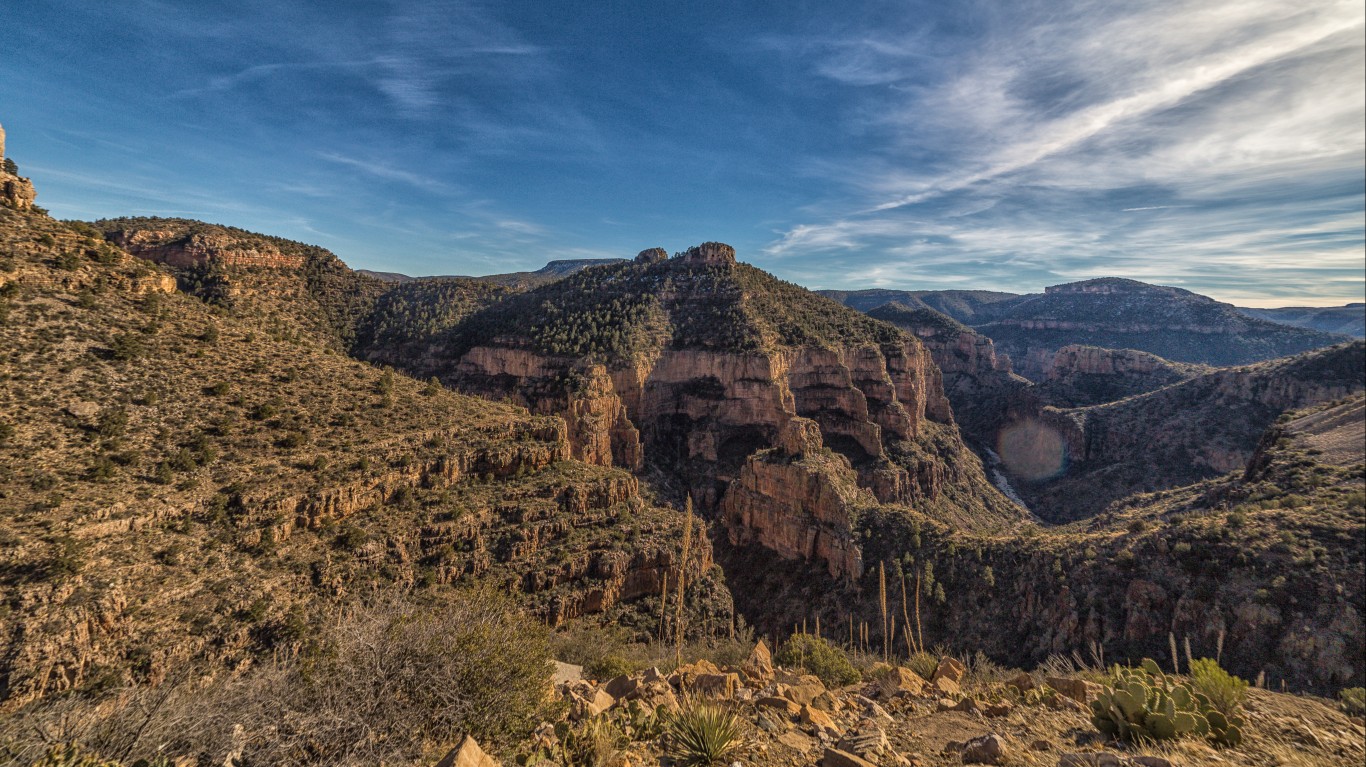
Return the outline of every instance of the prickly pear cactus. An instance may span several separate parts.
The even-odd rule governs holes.
[[[1105,686],[1095,702],[1091,704],[1093,723],[1101,733],[1115,739],[1134,742],[1169,740],[1195,735],[1206,736],[1212,729],[1207,716],[1208,702],[1202,707],[1198,696],[1190,687],[1163,674],[1155,662],[1146,658],[1138,669],[1114,667],[1112,684]]]

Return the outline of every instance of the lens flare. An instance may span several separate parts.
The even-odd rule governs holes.
[[[1012,475],[1030,481],[1040,481],[1057,476],[1065,470],[1067,462],[1067,447],[1062,435],[1052,427],[1033,419],[1027,419],[1009,425],[1000,431],[997,442],[997,452],[1003,463]]]

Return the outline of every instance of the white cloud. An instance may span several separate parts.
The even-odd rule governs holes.
[[[874,143],[872,158],[808,166],[849,191],[855,203],[827,207],[781,232],[765,251],[788,267],[805,256],[848,250],[848,259],[879,263],[874,272],[840,272],[840,282],[905,277],[944,281],[932,271],[966,258],[1023,259],[1041,272],[1070,277],[1111,274],[1172,279],[1182,276],[1194,264],[1229,270],[1338,270],[1362,260],[1362,174],[1366,93],[1361,77],[1364,10],[1359,2],[1288,3],[1268,0],[1227,0],[1223,2],[1124,4],[1089,2],[979,6],[986,31],[929,64],[911,54],[926,45],[922,31],[868,33],[877,44],[833,43],[801,47],[819,53],[813,72],[867,92],[846,130]]]

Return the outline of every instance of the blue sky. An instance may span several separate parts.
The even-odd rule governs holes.
[[[1180,286],[1245,305],[1330,304],[1362,299],[1366,274],[1366,86],[1361,2],[1267,0],[812,3],[634,2],[186,2],[46,0],[5,4],[5,46],[0,52],[0,122],[8,132],[8,153],[39,186],[39,202],[64,219],[144,214],[187,216],[321,244],[355,267],[420,274],[481,274],[534,268],[553,258],[627,256],[652,245],[675,251],[705,240],[729,241],[745,260],[808,287],[979,288],[1026,292],[1060,282],[1109,274]]]

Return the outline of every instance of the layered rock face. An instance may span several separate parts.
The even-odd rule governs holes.
[[[952,414],[942,390],[942,381],[927,352],[912,340],[897,347],[860,346],[837,350],[807,349],[769,353],[720,353],[686,350],[661,352],[650,364],[615,370],[509,349],[477,346],[461,358],[451,383],[463,390],[493,398],[510,397],[537,412],[564,415],[576,458],[592,463],[640,469],[646,456],[661,462],[676,461],[714,482],[700,488],[699,502],[713,506],[750,453],[773,444],[784,425],[796,416],[808,417],[818,424],[825,443],[866,469],[864,480],[887,501],[909,501],[933,490],[934,482],[887,463],[885,441],[915,439],[925,418],[951,422]]]
[[[1033,363],[1046,370],[1041,386],[1041,396],[1050,404],[1066,407],[1099,404],[1154,390],[1210,372],[1205,366],[1171,362],[1155,355],[1131,349],[1110,349],[1070,344],[1054,352],[1040,351]]]
[[[303,255],[282,253],[279,249],[262,243],[244,243],[225,233],[198,232],[187,235],[175,230],[138,229],[127,231],[114,231],[109,239],[134,255],[172,267],[191,267],[216,262],[228,267],[299,269],[306,263]]]
[[[819,426],[806,418],[794,418],[783,427],[778,447],[751,456],[721,503],[720,513],[731,546],[759,545],[787,559],[807,560],[823,564],[831,578],[854,581],[862,577],[864,569],[862,550],[854,531],[859,511],[877,505],[874,496],[857,485],[857,477],[847,460],[823,447]]]

